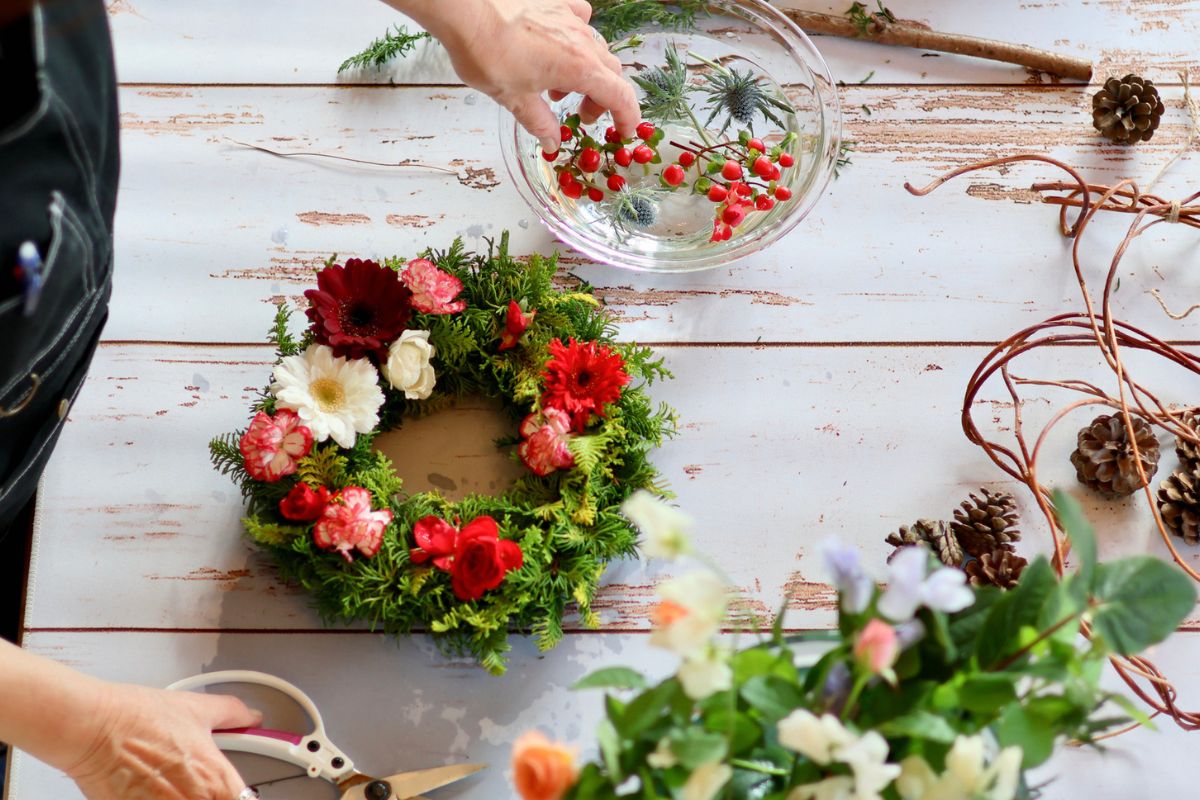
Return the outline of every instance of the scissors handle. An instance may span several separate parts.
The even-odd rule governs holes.
[[[329,740],[324,728],[322,717],[313,701],[299,688],[277,676],[254,671],[230,670],[202,674],[183,679],[167,687],[172,690],[192,690],[222,684],[240,683],[263,686],[281,692],[301,706],[313,724],[313,731],[307,735],[263,728],[243,728],[214,731],[214,739],[220,749],[261,755],[292,764],[305,769],[310,778],[319,778],[336,784],[355,773],[353,762]]]

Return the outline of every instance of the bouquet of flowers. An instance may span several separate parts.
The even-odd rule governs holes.
[[[652,641],[680,655],[682,663],[675,675],[652,686],[637,670],[610,666],[583,679],[576,688],[606,688],[605,717],[597,730],[598,758],[577,769],[572,751],[533,732],[516,742],[513,781],[524,800],[637,798],[803,800],[1008,800],[1032,796],[1022,773],[1044,762],[1063,739],[1093,745],[1103,733],[1147,717],[1125,697],[1099,688],[1099,677],[1108,656],[1133,654],[1167,637],[1196,603],[1193,583],[1172,565],[1146,555],[1098,564],[1094,535],[1071,497],[1056,493],[1055,510],[1069,536],[1077,565],[1060,578],[1045,557],[1033,562],[1013,590],[968,587],[962,570],[938,565],[924,547],[903,548],[889,564],[886,587],[879,587],[859,562],[856,551],[835,542],[825,543],[824,556],[840,597],[839,625],[834,631],[784,635],[781,612],[770,635],[746,648],[736,648],[736,636],[721,636],[729,590],[714,568],[685,574],[661,584]],[[676,557],[688,552],[688,518],[648,496],[634,495],[624,510],[643,531],[649,553]],[[816,660],[798,658],[794,646],[804,642],[822,642],[827,650]]]

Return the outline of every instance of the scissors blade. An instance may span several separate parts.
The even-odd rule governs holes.
[[[380,779],[391,785],[394,800],[415,800],[424,793],[447,785],[463,779],[485,768],[487,764],[460,764],[433,768],[396,774]],[[342,795],[341,800],[366,800],[365,784],[359,784],[352,787]]]

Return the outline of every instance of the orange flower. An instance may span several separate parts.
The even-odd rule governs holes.
[[[518,738],[513,747],[513,766],[515,787],[523,800],[559,800],[576,781],[575,750],[549,740],[539,732],[531,731]]]

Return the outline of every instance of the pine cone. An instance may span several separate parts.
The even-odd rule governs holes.
[[[971,561],[964,568],[970,584],[977,586],[992,585],[1004,589],[1010,589],[1015,587],[1023,570],[1027,565],[1027,560],[1004,548],[1000,548],[986,553]]]
[[[1123,419],[1119,414],[1099,416],[1088,426],[1079,431],[1077,449],[1071,454],[1071,463],[1076,467],[1078,480],[1110,500],[1129,495],[1146,485],[1140,480]],[[1151,477],[1157,469],[1159,457],[1159,446],[1152,427],[1139,417],[1133,416],[1132,423],[1142,467],[1147,477]]]
[[[1093,96],[1093,123],[1095,128],[1111,141],[1124,144],[1131,144],[1151,139],[1158,126],[1165,107],[1152,82],[1131,74],[1120,79],[1109,78],[1102,89]]]
[[[928,545],[943,564],[956,567],[962,564],[964,556],[963,551],[948,522],[940,520],[920,519],[912,526],[901,526],[898,532],[887,536],[886,542],[898,548],[914,545]],[[894,551],[889,560],[896,555]]]
[[[1015,501],[1012,495],[1004,492],[994,493],[983,487],[978,496],[972,493],[954,512],[953,530],[963,550],[977,558],[996,549],[1012,549],[1011,543],[1021,540],[1021,533],[1016,527],[1018,519]]]
[[[1188,544],[1195,545],[1200,544],[1200,479],[1195,472],[1178,470],[1161,483],[1158,493],[1158,508],[1164,523],[1170,532],[1180,537]]]
[[[1182,469],[1193,471],[1200,466],[1200,445],[1183,438],[1176,436],[1176,451]],[[1192,408],[1183,412],[1180,421],[1194,433],[1200,433],[1200,408]]]

